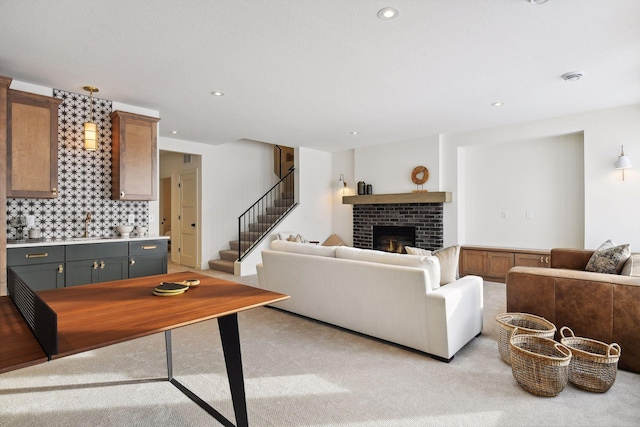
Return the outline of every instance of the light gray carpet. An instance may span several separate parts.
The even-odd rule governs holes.
[[[503,284],[485,282],[485,322],[483,335],[464,347],[448,365],[414,352],[272,309],[260,308],[241,313],[239,317],[250,425],[257,426],[450,426],[584,425],[605,426],[640,425],[640,375],[619,370],[614,386],[605,395],[585,392],[569,384],[559,396],[551,398],[536,397],[521,389],[512,377],[511,368],[502,362],[497,352],[495,316],[505,310],[505,288]],[[166,375],[163,333],[0,375],[0,426],[196,426],[219,424],[168,383],[154,380]],[[173,334],[174,375],[231,420],[233,415],[217,328],[215,320],[175,330]],[[205,273],[255,285],[255,276],[239,278],[216,272]]]

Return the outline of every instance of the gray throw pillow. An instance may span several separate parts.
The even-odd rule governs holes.
[[[621,271],[625,263],[630,256],[629,244],[615,246],[615,245],[611,240],[607,240],[596,250],[590,259],[585,268],[586,271],[611,274],[620,274]]]

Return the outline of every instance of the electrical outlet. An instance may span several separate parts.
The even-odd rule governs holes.
[[[149,216],[149,222],[151,223],[155,222],[155,215],[151,214]]]
[[[508,217],[508,212],[504,211],[502,211],[501,214],[501,218],[503,219],[507,219]]]
[[[533,212],[531,211],[526,211],[525,214],[526,219],[533,219]]]
[[[135,220],[135,215],[133,214],[128,214],[127,218],[127,222],[130,224],[134,224]]]

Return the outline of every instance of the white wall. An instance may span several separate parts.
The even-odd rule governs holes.
[[[357,183],[355,179],[355,149],[333,153],[332,158],[332,176],[333,184],[332,194],[333,206],[332,215],[333,233],[337,234],[350,247],[353,243],[353,205],[342,203],[343,195],[348,196],[357,194]],[[344,175],[344,179],[348,186],[343,189],[338,186],[340,174]]]
[[[459,168],[464,169],[464,205],[459,208],[464,212],[466,236],[465,243],[475,245],[491,244],[495,246],[537,248],[543,249],[551,247],[583,247],[584,229],[584,212],[583,133],[488,145],[474,145],[465,148],[464,162],[459,162]]]
[[[626,180],[622,182],[620,171],[616,171],[613,166],[620,152],[620,145],[624,144],[626,154],[637,164],[640,160],[640,104],[588,113],[544,120],[505,127],[440,136],[441,156],[441,187],[454,192],[453,203],[445,204],[445,246],[457,243],[467,244],[470,230],[466,229],[467,215],[471,214],[460,197],[471,197],[464,184],[473,180],[480,184],[485,181],[485,175],[465,176],[464,164],[470,147],[497,144],[512,144],[527,140],[554,138],[564,135],[579,133],[584,133],[584,248],[594,248],[610,237],[617,243],[630,243],[633,251],[640,249],[640,222],[635,219],[640,209],[640,172],[637,168],[626,171]],[[545,241],[535,245],[543,247],[553,247],[554,243]],[[490,245],[496,244],[496,239],[475,243]],[[500,234],[490,224],[487,228],[488,233]]]
[[[407,193],[417,189],[416,185],[412,182],[411,177],[412,170],[417,166],[425,166],[429,171],[429,178],[423,188],[429,191],[440,191],[439,178],[440,171],[438,135],[417,140],[407,141],[355,149],[355,160],[354,165],[355,181],[362,181],[373,185],[373,194]],[[443,188],[442,191],[451,191]],[[353,184],[357,191],[356,183]]]
[[[201,269],[208,269],[208,259],[220,259],[218,250],[229,249],[229,241],[238,239],[238,217],[276,182],[277,178],[273,171],[273,150],[271,145],[248,141],[213,146],[205,144],[159,137],[158,141],[159,149],[183,153],[202,155],[201,182],[202,201],[201,208],[201,225],[202,249]],[[156,202],[154,213],[159,218],[159,208]]]
[[[242,263],[239,271],[236,267],[236,274],[245,275],[256,273],[255,265],[261,262],[260,251],[268,246],[278,232],[289,232],[302,235],[307,240],[322,242],[332,234],[332,199],[337,179],[333,180],[331,153],[305,148],[295,148],[295,160],[296,178],[295,189],[298,206],[289,213],[274,229],[270,236],[263,241]]]

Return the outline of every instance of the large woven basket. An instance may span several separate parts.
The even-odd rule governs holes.
[[[513,332],[517,327],[520,334],[526,334],[548,338],[553,338],[556,331],[555,325],[542,317],[526,313],[505,313],[497,316],[496,319],[499,328],[498,337],[498,348],[501,358],[505,363],[510,364],[510,340]]]
[[[566,346],[551,339],[533,335],[519,333],[519,329],[515,329],[510,341],[512,374],[520,386],[531,393],[541,396],[556,396],[563,390],[568,380],[568,368],[572,357],[571,352]]]
[[[621,350],[620,346],[616,343],[608,344],[595,340],[586,338],[576,337],[570,328],[563,326],[560,330],[562,344],[570,348],[573,356],[569,368],[569,381],[576,386],[587,391],[603,393],[607,391],[613,384],[616,378],[618,361],[620,356]],[[570,333],[570,336],[565,336],[566,332]]]

